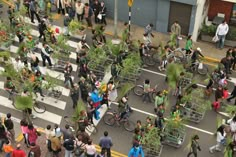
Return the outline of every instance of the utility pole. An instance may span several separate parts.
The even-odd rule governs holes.
[[[129,12],[129,23],[128,21],[129,27],[129,34],[131,30],[131,8],[133,4],[133,0],[128,0]]]
[[[117,25],[118,21],[117,23],[118,19],[118,0],[114,0],[115,4],[114,2],[114,37],[117,38],[118,36],[117,29]]]

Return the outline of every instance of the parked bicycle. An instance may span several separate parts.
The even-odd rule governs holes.
[[[66,123],[70,126],[72,131],[76,131],[76,127],[77,129],[79,126],[77,127],[75,126],[77,125],[75,121],[72,119],[75,119],[75,117],[71,116],[72,117],[68,116],[64,116],[64,119]],[[99,131],[98,130],[94,123],[92,123],[89,121],[87,121],[85,125],[86,125],[85,130],[90,133],[95,134]]]
[[[123,126],[125,129],[126,130],[130,132],[133,132],[135,128],[135,123],[129,120],[129,113],[126,114],[121,120],[120,115],[118,112],[115,111],[111,112],[113,111],[109,111],[104,115],[103,119],[105,123],[106,124],[110,126],[112,126],[116,123],[119,127],[120,126],[122,122]]]
[[[144,94],[144,85],[136,85],[133,89],[134,94],[138,96],[143,96]],[[158,84],[157,83],[154,87],[153,89],[152,87],[151,93],[150,91],[151,97],[154,101],[155,100],[156,94],[158,88]]]

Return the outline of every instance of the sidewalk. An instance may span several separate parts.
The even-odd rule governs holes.
[[[202,52],[205,57],[205,59],[209,61],[210,62],[219,62],[225,55],[228,48],[225,48],[221,50],[217,49],[216,49],[215,45],[211,43],[203,42],[199,40],[200,41],[194,42],[194,48],[200,47],[202,50]],[[144,27],[136,26],[138,25],[131,24],[131,38],[137,40],[143,40]],[[153,41],[154,45],[158,45],[162,42],[165,43],[170,40],[170,35],[168,34],[158,32],[154,31],[153,34],[154,34],[154,38],[152,38],[152,43]],[[114,33],[114,21],[111,19],[107,19],[107,24],[106,28],[105,33],[109,35],[113,35]],[[118,36],[121,37],[121,35],[124,29],[124,22],[122,21],[118,21],[118,27],[117,25],[118,31]],[[184,48],[186,40],[184,39],[180,41],[180,47]]]

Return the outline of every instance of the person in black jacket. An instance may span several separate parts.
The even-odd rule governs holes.
[[[87,102],[88,94],[87,83],[86,85],[85,79],[86,78],[82,77],[80,79],[79,85],[81,93],[81,97],[84,102]]]
[[[100,19],[98,19],[98,15],[100,10],[100,2],[99,4],[98,0],[95,0],[93,6],[93,10],[95,17],[94,15],[95,19],[95,23],[99,23]]]
[[[190,157],[193,153],[194,157],[198,157],[197,156],[198,149],[200,152],[201,150],[199,143],[198,144],[199,137],[200,136],[196,135],[192,138],[191,145],[191,149],[187,156],[188,157]]]
[[[44,41],[45,43],[46,41],[46,37],[44,32],[47,28],[46,24],[44,19],[39,23],[38,27],[39,33],[40,34],[39,37],[40,40],[43,35]]]
[[[196,61],[198,60],[199,56],[204,57],[201,52],[201,49],[199,47],[194,51],[193,52],[193,53],[191,57],[192,65],[193,66],[194,66]]]
[[[231,59],[232,65],[232,69],[235,70],[236,58],[236,45],[234,48],[233,46],[232,57],[232,61]]]
[[[74,86],[71,91],[71,96],[73,104],[73,108],[75,108],[77,105],[79,98],[79,91],[78,84],[74,84]]]
[[[68,157],[69,155],[69,157],[74,155],[72,154],[74,149],[75,141],[74,142],[74,138],[71,134],[70,138],[65,140],[63,144],[63,145],[65,148],[65,156]]]
[[[101,2],[100,11],[98,12],[102,15],[101,24],[103,24],[107,25],[106,19],[106,15],[107,9],[104,2]]]
[[[234,86],[233,92],[232,90],[231,95],[227,100],[228,102],[232,101],[230,100],[236,97],[236,83]],[[236,98],[235,101],[234,105],[236,105]]]
[[[218,86],[218,87],[215,92],[215,101],[219,101],[219,99],[222,99],[223,95],[223,90],[222,86]]]
[[[15,142],[15,137],[14,124],[11,118],[11,113],[7,113],[7,118],[4,122],[4,124],[8,132],[10,133],[11,137],[11,141],[14,142]]]

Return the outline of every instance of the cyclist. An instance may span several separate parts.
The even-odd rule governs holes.
[[[152,119],[149,117],[146,118],[145,132],[147,132],[152,129],[154,125],[153,126]]]
[[[122,97],[122,100],[121,98],[120,102],[118,106],[118,108],[120,115],[120,119],[121,121],[124,117],[125,119],[127,114],[128,116],[129,112],[132,112],[132,110],[127,102],[128,100],[127,94],[126,96]]]
[[[4,84],[4,88],[9,94],[8,100],[9,99],[10,101],[13,96],[13,93],[16,92],[15,86],[12,81],[11,77],[7,77],[6,82]]]
[[[162,58],[160,63],[162,64],[158,67],[159,71],[164,71],[166,67],[168,62],[172,62],[171,58],[172,59],[173,58],[171,54],[173,52],[169,46],[167,44],[164,48],[164,53],[162,54],[161,55]]]
[[[148,79],[146,79],[143,86],[144,88],[144,90],[143,99],[142,99],[145,104],[146,102],[146,100],[147,98],[150,103],[152,102],[151,99],[150,94],[149,94],[152,90],[150,86],[150,80]]]
[[[197,60],[199,60],[199,55],[202,57],[204,57],[201,52],[202,50],[198,47],[197,49],[193,51],[191,58],[192,66],[191,64],[192,68],[196,63]]]

